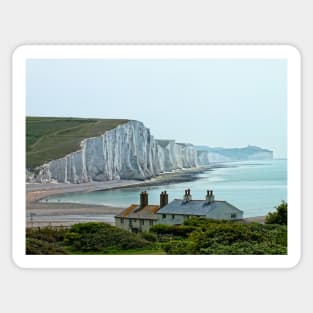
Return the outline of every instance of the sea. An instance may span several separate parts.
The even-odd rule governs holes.
[[[230,162],[214,166],[210,169],[197,175],[194,181],[176,183],[153,186],[133,187],[101,191],[70,193],[60,195],[52,196],[47,199],[48,202],[58,202],[105,205],[119,207],[127,207],[131,204],[135,203],[139,203],[139,195],[141,191],[147,191],[149,195],[149,204],[159,204],[160,192],[166,190],[169,195],[169,202],[174,199],[182,199],[184,194],[184,190],[190,188],[193,200],[200,200],[205,199],[206,194],[206,190],[212,190],[215,196],[215,200],[225,200],[244,211],[244,217],[262,216],[275,209],[275,208],[282,200],[287,201],[287,159],[274,159],[271,160]]]

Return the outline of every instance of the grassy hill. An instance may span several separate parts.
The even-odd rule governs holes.
[[[119,125],[127,122],[129,120],[121,119],[95,119],[73,118],[40,117],[26,117],[26,167],[29,169],[33,169],[37,166],[41,165],[46,162],[55,159],[60,158],[80,148],[80,142],[84,139],[90,137],[98,136],[102,134],[106,131],[114,128]]]

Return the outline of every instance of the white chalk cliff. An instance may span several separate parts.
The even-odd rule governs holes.
[[[197,167],[198,165],[196,148],[190,144],[177,143],[173,140],[156,140],[151,134],[149,129],[145,127],[143,123],[132,120],[106,132],[100,136],[86,139],[81,142],[81,149],[69,154],[62,158],[51,161],[37,168],[37,173],[34,178],[36,182],[49,182],[53,181],[71,183],[82,183],[92,181],[101,181],[125,179],[138,179],[142,180],[157,176],[161,173],[183,168]]]

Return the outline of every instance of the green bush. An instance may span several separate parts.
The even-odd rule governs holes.
[[[88,252],[101,252],[105,253],[105,251],[115,249],[121,249],[125,250],[129,249],[142,248],[148,246],[149,242],[140,237],[139,235],[131,233],[125,230],[120,229],[105,223],[90,222],[86,223],[77,224],[73,225],[68,232],[65,237],[64,242],[66,246],[75,251]]]
[[[30,255],[33,254],[49,255],[54,254],[67,254],[63,248],[57,244],[55,243],[50,243],[46,241],[37,239],[35,238],[27,238],[26,241],[26,254]]]
[[[163,248],[167,254],[183,255],[188,254],[189,251],[191,250],[189,246],[190,244],[191,243],[185,240],[174,240],[164,244]]]
[[[189,234],[196,229],[196,228],[192,226],[178,225],[173,225],[157,224],[150,228],[150,232],[155,233],[158,235],[169,235],[181,237],[188,237]]]
[[[27,228],[26,231],[26,236],[29,237],[40,240],[50,242],[48,243],[62,242],[64,239],[65,235],[67,231],[65,228],[61,227],[55,227],[47,226],[47,227]]]
[[[277,211],[268,213],[265,219],[265,223],[268,224],[274,224],[287,225],[287,215],[288,217],[287,210],[288,204],[284,201],[283,201],[276,207],[276,210]]]
[[[169,242],[165,247],[165,251],[169,254],[287,254],[287,230],[286,226],[274,225],[264,225],[256,223],[247,224],[239,223],[204,220],[199,220],[199,227],[194,231],[190,235],[185,242]],[[195,225],[197,221],[193,221],[192,224]]]
[[[146,240],[150,242],[155,242],[157,241],[157,237],[154,233],[142,232],[143,233],[139,233],[139,236],[145,240]]]

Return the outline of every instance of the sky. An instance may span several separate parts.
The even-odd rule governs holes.
[[[144,123],[156,139],[173,139],[179,142],[191,143],[195,145],[207,145],[213,147],[242,147],[250,144],[273,150],[276,158],[287,158],[287,60],[281,59],[121,59],[28,59],[26,67],[26,116],[94,117],[99,118],[121,118],[138,120]]]

